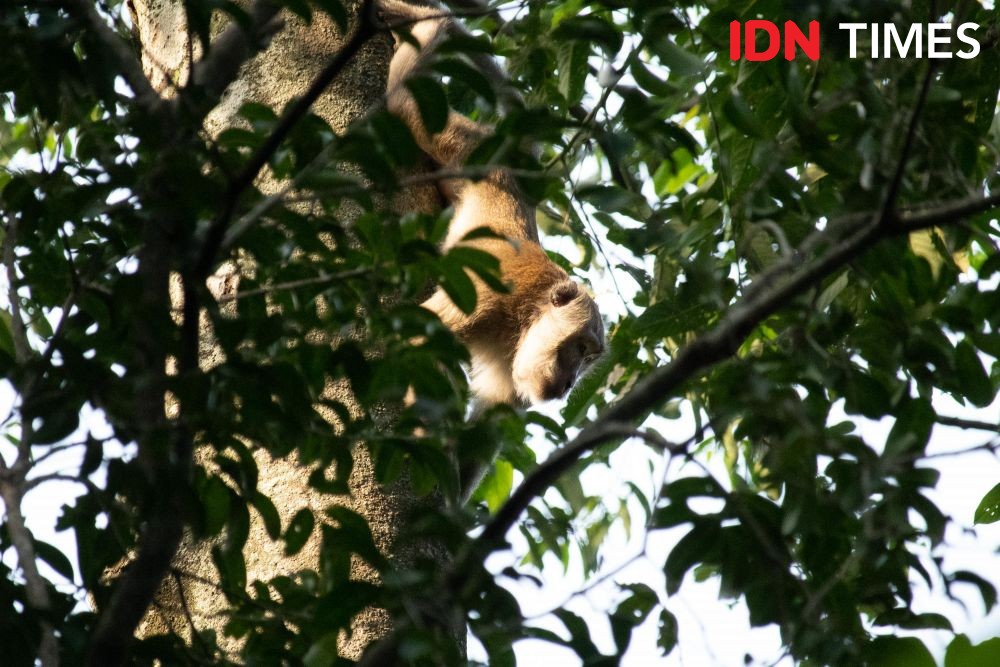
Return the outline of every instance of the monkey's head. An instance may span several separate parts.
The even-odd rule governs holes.
[[[605,350],[604,325],[595,302],[577,283],[567,279],[556,283],[538,305],[537,317],[522,333],[512,364],[513,381],[518,397],[527,403],[539,403],[564,396],[580,376]]]

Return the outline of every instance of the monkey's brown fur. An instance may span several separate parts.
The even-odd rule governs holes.
[[[604,348],[604,326],[594,300],[551,260],[540,246],[534,212],[510,172],[497,167],[480,180],[453,179],[442,188],[451,198],[455,210],[443,249],[466,244],[486,251],[500,259],[500,274],[512,289],[507,293],[497,293],[473,276],[477,291],[477,308],[468,316],[455,306],[440,288],[422,305],[435,313],[469,349],[471,357],[470,386],[481,407],[499,403],[525,405],[564,396],[582,371]],[[419,43],[420,48],[400,39],[390,67],[386,108],[405,122],[421,149],[445,169],[460,169],[474,149],[489,135],[489,129],[452,110],[443,131],[432,135],[424,129],[417,103],[405,85],[406,78],[419,71],[436,46],[455,25],[436,8],[395,0],[378,0],[379,15],[391,26],[402,26]],[[462,240],[470,231],[484,226],[504,239]]]

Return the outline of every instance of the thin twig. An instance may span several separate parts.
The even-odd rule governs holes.
[[[87,442],[74,442],[59,445],[49,446],[43,454],[36,456],[32,459],[32,464],[36,465],[46,460],[52,456],[68,450],[79,447],[86,446]]]
[[[996,454],[1000,446],[1000,438],[981,444],[963,449],[925,454],[920,457],[924,459],[956,457],[962,456],[979,451],[983,451]]]
[[[337,282],[370,274],[377,271],[379,267],[360,267],[355,269],[347,270],[332,274],[323,274],[314,277],[267,285],[256,289],[248,290],[229,295],[223,295],[217,300],[221,303],[225,303],[230,301],[282,291],[292,290],[304,287],[320,285]]]
[[[649,516],[644,526],[644,532],[641,546],[636,552],[614,567],[606,571],[569,595],[559,604],[546,611],[525,618],[525,620],[532,620],[548,616],[563,608],[572,600],[587,594],[609,580],[646,555],[649,541],[649,533],[652,528],[656,508],[660,501],[667,479],[671,457],[682,453],[686,460],[690,458],[689,446],[695,442],[695,437],[690,438],[682,443],[668,443],[660,436],[650,431],[632,431],[630,435],[640,438],[661,451],[664,456],[663,470],[649,505],[650,509]]]
[[[27,479],[24,485],[24,492],[26,493],[45,483],[56,481],[78,484],[85,486],[88,490],[99,494],[101,491],[94,483],[85,477],[77,475],[71,475],[63,473],[50,473]]]
[[[1000,432],[1000,423],[994,423],[942,415],[935,417],[938,424],[970,430],[979,430],[991,432]]]
[[[898,200],[899,193],[913,147],[919,122],[923,111],[935,71],[933,61],[928,61],[927,69],[923,78],[916,102],[912,108],[897,165],[886,191],[883,203],[881,216],[884,223],[890,224],[895,222],[894,215]]]
[[[211,659],[213,656],[213,652],[205,642],[198,630],[188,603],[184,585],[180,575],[177,571],[170,572],[178,590],[178,595],[181,605],[182,611],[187,622],[193,643],[197,644],[206,658]]]

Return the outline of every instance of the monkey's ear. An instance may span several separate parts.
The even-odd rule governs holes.
[[[554,306],[559,307],[563,307],[579,295],[579,286],[574,282],[570,280],[566,280],[557,284],[552,288],[551,295],[551,301]]]

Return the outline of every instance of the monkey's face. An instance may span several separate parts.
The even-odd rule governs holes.
[[[539,403],[564,396],[582,374],[604,350],[605,344],[604,326],[595,302],[574,282],[566,280],[553,287],[537,318],[523,333],[513,360],[513,381],[519,398],[528,403]]]

